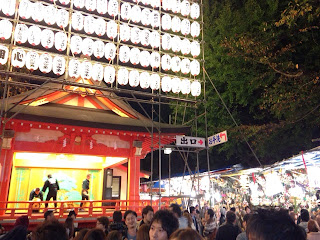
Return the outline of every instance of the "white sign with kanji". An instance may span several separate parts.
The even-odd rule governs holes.
[[[196,137],[186,136],[176,136],[176,146],[194,147],[199,148],[204,148],[205,146],[205,138]]]
[[[228,141],[227,135],[227,131],[222,131],[224,132],[221,132],[212,136],[208,137],[208,145],[209,147],[214,146],[219,144],[224,143]]]

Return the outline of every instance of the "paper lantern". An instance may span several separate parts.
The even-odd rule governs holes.
[[[171,57],[168,55],[166,54],[162,56],[161,61],[161,66],[164,71],[167,71],[171,69]]]
[[[54,41],[54,35],[53,31],[48,29],[44,29],[43,31],[42,29],[41,36],[41,44],[44,48],[49,49],[53,47]]]
[[[185,94],[190,94],[191,88],[191,84],[189,79],[183,79],[181,82],[181,93],[187,95]]]
[[[70,40],[70,48],[72,53],[75,54],[80,54],[82,50],[82,39],[81,37],[77,35],[73,35]]]
[[[80,72],[80,74],[83,79],[91,79],[92,75],[92,66],[91,62],[90,62],[86,60],[81,63]]]
[[[171,19],[170,15],[166,14],[165,13],[162,17],[162,29],[166,31],[170,30],[171,26]]]
[[[28,40],[29,44],[31,44],[33,46],[39,45],[40,44],[41,36],[41,29],[37,26],[32,25],[28,30]]]
[[[92,72],[92,79],[95,81],[99,81],[100,83],[103,79],[104,75],[104,70],[103,66],[99,63],[97,63],[93,65]]]
[[[96,19],[94,29],[95,29],[95,33],[100,37],[104,35],[105,35],[106,29],[106,22],[102,17],[101,19],[100,17]]]
[[[96,10],[97,5],[95,4],[97,4],[96,0],[85,0],[85,7],[88,11],[92,12]]]
[[[150,84],[150,74],[147,72],[142,72],[140,75],[140,86],[142,89],[146,89],[149,88]]]
[[[162,8],[166,11],[170,11],[172,8],[172,0],[162,0]]]
[[[153,90],[159,90],[160,86],[160,76],[158,74],[154,73],[152,75],[151,73],[150,80],[150,88]]]
[[[105,58],[110,61],[114,59],[116,54],[116,46],[112,43],[107,43],[105,46]]]
[[[178,36],[174,36],[171,41],[171,45],[172,51],[176,53],[180,51],[181,47],[181,40]]]
[[[135,5],[134,5],[131,10],[131,19],[133,23],[137,23],[140,22],[141,18],[141,10],[139,6]]]
[[[55,35],[55,43],[54,41],[55,47],[56,49],[61,52],[61,51],[65,51],[67,46],[67,37],[66,33],[62,32],[57,32]]]
[[[93,16],[89,15],[87,16],[85,16],[84,21],[84,31],[88,34],[93,34],[95,29],[96,20]]]
[[[184,16],[188,16],[190,13],[190,2],[186,0],[182,1],[180,6],[181,8],[181,14]]]
[[[147,51],[142,51],[140,54],[140,64],[141,66],[146,68],[147,67],[149,66],[150,62],[150,53]]]
[[[65,73],[65,69],[66,63],[65,58],[60,56],[56,56],[53,58],[52,69],[53,73],[59,76],[60,76]]]
[[[97,12],[101,15],[105,15],[107,13],[108,5],[108,0],[97,0]]]
[[[153,10],[151,14],[150,22],[152,27],[157,28],[160,26],[160,15],[159,11]]]
[[[172,0],[172,4],[171,7],[172,5],[171,9],[173,13],[180,13],[180,9],[181,1],[179,0]]]
[[[198,3],[194,3],[191,5],[190,14],[191,18],[194,19],[198,19],[200,15],[200,7]]]
[[[115,68],[111,66],[106,66],[104,72],[104,81],[107,83],[112,84],[115,80]]]
[[[7,63],[8,59],[9,50],[8,49],[6,46],[0,44],[0,65],[3,65]]]
[[[79,9],[84,8],[85,0],[73,0],[73,6]]]
[[[59,0],[59,1],[61,4],[66,6],[67,5],[70,3],[70,0]]]
[[[125,2],[121,5],[121,18],[124,20],[129,20],[131,17],[131,5],[129,3]]]
[[[181,80],[178,78],[176,77],[172,79],[172,92],[176,94],[178,94],[180,91],[181,84]]]
[[[52,58],[49,54],[45,53],[45,54],[40,55],[39,62],[39,70],[43,73],[49,73],[52,69]]]
[[[190,34],[190,21],[188,19],[184,19],[183,21],[182,19],[181,26],[181,33],[186,36],[186,35]]]
[[[107,23],[107,36],[111,39],[113,39],[117,37],[117,28],[118,26],[115,21],[111,20]]]
[[[11,59],[12,66],[19,68],[22,68],[25,64],[25,60],[26,54],[24,50],[19,48],[16,48],[12,50],[12,54]]]
[[[161,5],[161,0],[151,0],[150,3],[153,8],[159,8]]]
[[[41,22],[44,18],[45,6],[40,2],[37,2],[33,3],[33,11],[31,15],[31,18],[36,22]]]
[[[118,70],[118,74],[117,79],[118,84],[123,85],[127,85],[128,83],[129,74],[127,69],[125,68],[121,68]]]
[[[140,60],[140,50],[137,48],[132,48],[130,51],[130,62],[134,65],[135,65],[139,64]]]
[[[93,43],[94,43],[92,39],[90,38],[85,38],[82,43],[82,52],[86,57],[87,55],[87,57],[92,55],[93,53]]]
[[[160,34],[156,31],[152,31],[150,35],[150,39],[149,42],[152,48],[159,48],[160,46]]]
[[[99,59],[103,57],[104,57],[105,53],[105,48],[104,50],[105,44],[100,40],[98,40],[94,42],[93,47],[93,53],[96,58]]]
[[[134,44],[138,44],[140,41],[140,29],[136,27],[132,27],[134,28],[131,28],[131,42]]]
[[[186,55],[190,53],[191,47],[190,41],[186,38],[184,38],[181,42],[181,53],[184,55]]]
[[[125,46],[121,46],[119,49],[119,59],[122,63],[126,63],[129,62],[130,58],[130,48],[128,46],[124,45]]]
[[[195,23],[194,21],[191,25],[191,36],[194,37],[198,37],[200,34],[200,25],[199,23],[195,21]]]
[[[190,72],[190,64],[191,64],[189,59],[186,58],[182,60],[181,63],[181,72],[184,74],[189,74]]]
[[[80,75],[80,68],[81,64],[79,60],[75,59],[71,59],[69,62],[69,66],[68,71],[70,77],[74,78],[78,78]]]
[[[162,35],[162,48],[165,50],[169,50],[171,47],[171,36],[169,34],[166,34]]]
[[[140,41],[143,46],[148,46],[150,43],[150,31],[146,29],[145,29],[141,31],[140,37]]]
[[[132,70],[134,71],[130,71],[129,76],[129,85],[132,87],[137,87],[139,85],[140,75],[138,71],[136,70]]]
[[[56,23],[57,10],[54,5],[48,5],[44,7],[44,20],[46,24],[50,26]]]
[[[20,44],[22,44],[26,42],[28,37],[28,27],[24,24],[17,24],[16,27],[14,37],[15,35],[15,41]]]
[[[31,17],[31,13],[32,13],[31,7],[33,7],[31,2],[27,0],[21,0],[19,4],[19,16],[23,19],[29,19]],[[0,7],[1,9],[1,5]]]
[[[172,58],[171,59],[171,68],[173,72],[178,72],[180,71],[181,63],[181,59],[179,57],[175,56]]]
[[[200,71],[200,65],[199,61],[195,60],[193,60],[190,65],[190,70],[192,75],[195,76],[199,75]]]
[[[77,31],[81,31],[83,29],[84,23],[84,18],[82,14],[80,13],[82,12],[74,11],[72,14],[72,28]]]
[[[9,20],[3,19],[5,20],[0,20],[0,39],[2,40],[9,39],[11,37],[13,25],[12,24]],[[16,31],[17,31],[18,26],[23,25],[21,24],[17,24]],[[27,28],[24,24],[25,28]],[[26,32],[26,30],[23,31]],[[22,34],[24,33],[19,33]],[[19,31],[21,31],[20,29]],[[16,36],[16,34],[14,35]],[[26,35],[25,33],[24,35]],[[14,38],[16,39],[16,37]]]
[[[167,92],[171,91],[172,87],[171,82],[171,78],[167,76],[164,76],[161,80],[161,88],[163,92]]]
[[[179,17],[175,16],[172,18],[171,27],[172,31],[175,32],[179,32],[181,28],[181,21]]]
[[[150,56],[150,64],[152,68],[159,68],[160,64],[160,60],[161,58],[159,53],[154,51],[153,51]]]
[[[151,16],[151,12],[148,8],[144,8],[141,12],[141,23],[145,26],[151,25],[150,24]]]
[[[200,46],[199,42],[195,41],[194,40],[191,44],[190,49],[191,47],[191,54],[195,59],[198,55],[199,57],[200,51]]]
[[[119,0],[109,0],[108,7],[108,14],[113,17],[118,15],[119,8],[118,1]]]
[[[66,28],[68,26],[69,18],[69,12],[63,9],[57,9],[56,14],[57,14],[56,18],[56,22],[59,27],[62,28]]]
[[[2,12],[7,16],[13,16],[15,12],[16,2],[16,0],[2,0],[2,2],[0,2],[0,3],[2,6]]]
[[[152,0],[141,0],[141,3],[146,6],[149,5]]]
[[[120,40],[124,42],[126,42],[130,40],[131,29],[127,24],[124,24],[120,25]]]
[[[201,86],[200,82],[196,81],[193,81],[191,84],[191,95],[195,97],[200,96],[201,92]]]

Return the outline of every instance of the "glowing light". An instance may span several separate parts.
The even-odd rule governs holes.
[[[148,8],[144,8],[141,12],[141,22],[144,26],[148,26],[150,24],[151,16],[152,18],[151,13],[151,12]]]
[[[176,94],[178,94],[180,92],[181,80],[178,78],[176,77],[172,79],[172,92]]]
[[[171,41],[171,45],[172,51],[176,53],[180,51],[181,47],[181,40],[178,36],[174,36]]]
[[[115,21],[111,20],[107,23],[107,36],[111,39],[113,39],[117,37],[117,25]]]
[[[184,55],[188,55],[190,53],[191,47],[190,41],[186,38],[184,38],[181,42],[181,53]]]
[[[59,27],[62,28],[66,28],[68,24],[69,18],[69,12],[63,9],[57,9],[56,14],[57,14],[56,18],[56,22]]]
[[[116,0],[110,0],[108,6],[108,14],[113,17],[118,15],[119,8],[118,1]]]
[[[193,22],[191,25],[191,36],[194,37],[198,37],[200,34],[200,24],[197,22]]]
[[[200,96],[201,92],[201,86],[200,82],[196,81],[193,81],[191,84],[191,95],[195,97]]]
[[[141,31],[140,40],[140,41],[143,46],[147,46],[149,45],[150,37],[150,31],[146,29],[145,29]]]
[[[140,75],[138,71],[136,70],[132,70],[134,71],[130,71],[129,76],[129,85],[132,87],[137,87],[139,85],[139,81]]]
[[[186,35],[190,34],[190,21],[188,19],[184,19],[183,21],[182,19],[181,26],[181,33],[186,36]]]
[[[190,13],[190,5],[189,1],[185,0],[183,0],[181,3],[180,8],[181,6],[181,14],[184,16],[188,16]]]
[[[76,59],[72,59],[69,61],[69,65],[68,72],[69,76],[73,78],[78,78],[80,75],[80,70],[81,62]]]
[[[95,81],[99,81],[100,83],[103,79],[104,75],[104,71],[103,66],[99,63],[97,63],[93,65],[92,72],[92,79]]]
[[[59,2],[63,5],[68,5],[70,2],[70,0],[59,0]]]
[[[171,57],[168,55],[166,54],[162,56],[161,61],[161,66],[164,71],[167,71],[171,69]]]
[[[105,58],[110,61],[114,59],[116,54],[116,46],[112,43],[107,43],[105,46]]]
[[[64,75],[66,63],[65,58],[59,56],[55,56],[57,57],[54,57],[52,65],[52,69],[53,73],[59,76],[61,76],[63,73]]]
[[[111,66],[106,66],[104,72],[104,81],[107,83],[112,84],[115,80],[115,68]]]
[[[131,42],[134,44],[138,44],[140,41],[140,29],[136,27],[132,27],[134,28],[131,28]]]
[[[168,31],[170,28],[171,30],[171,19],[170,15],[166,14],[165,13],[162,17],[162,28],[163,30]]]
[[[39,70],[44,73],[49,73],[52,69],[52,58],[49,54],[45,53],[45,54],[40,55],[39,64]]]
[[[181,21],[179,17],[175,16],[172,18],[171,28],[173,32],[179,32],[181,28]]]
[[[140,50],[137,48],[132,48],[130,52],[130,62],[134,65],[135,65],[139,64],[140,60]]]
[[[6,0],[1,2],[2,8],[2,12],[7,16],[13,16],[15,12],[15,8],[16,2],[15,0]]]
[[[91,56],[93,53],[93,40],[90,38],[85,38],[82,43],[82,53],[86,56]]]
[[[106,29],[106,21],[102,18],[98,17],[100,18],[97,18],[95,22],[94,29],[95,33],[99,36],[101,36],[105,35]]]
[[[199,42],[195,41],[194,40],[191,44],[191,54],[195,59],[198,55],[199,57],[200,51],[200,46]]]
[[[44,20],[46,24],[50,26],[56,23],[56,17],[57,13],[56,15],[57,10],[54,5],[49,5],[44,7]]]
[[[124,42],[126,42],[130,40],[130,37],[131,29],[127,24],[123,24],[121,25],[120,26],[120,40]]]
[[[160,26],[160,15],[159,11],[153,10],[150,16],[150,22],[152,27],[157,28]]]
[[[181,59],[179,57],[175,56],[171,59],[171,68],[173,72],[179,72],[180,70],[181,63]]]
[[[102,15],[106,14],[107,13],[108,5],[108,1],[106,0],[97,0],[97,12]]]
[[[96,0],[86,0],[85,3],[85,7],[88,11],[92,12],[95,11],[97,6],[96,5],[97,1],[96,3]]]
[[[150,43],[151,47],[155,48],[159,48],[160,46],[160,34],[156,31],[152,31],[150,35]]]
[[[55,43],[54,41],[55,47],[56,49],[61,52],[62,51],[66,50],[67,44],[67,35],[63,32],[57,32],[55,35]]]
[[[172,9],[172,0],[162,0],[162,8],[166,11],[168,11]]]
[[[124,20],[129,20],[131,17],[131,5],[129,3],[125,2],[121,5],[121,18]]]
[[[25,60],[26,54],[24,50],[19,48],[15,48],[17,49],[13,49],[12,53],[11,62],[14,67],[21,68],[25,65]]]
[[[73,35],[71,38],[70,43],[70,48],[72,53],[75,54],[80,54],[82,49],[82,39],[81,37],[77,35]]]
[[[15,41],[20,44],[22,44],[26,42],[28,37],[28,27],[24,24],[17,24],[16,26],[15,35],[14,33],[15,39]],[[11,33],[10,34],[11,36]]]
[[[41,44],[44,48],[49,49],[53,47],[54,41],[54,35],[53,31],[48,29],[44,29],[43,31],[42,29],[41,36]]]
[[[85,16],[84,21],[84,31],[88,34],[93,34],[95,29],[96,20],[93,16],[89,15],[87,16]]]
[[[146,89],[149,88],[150,84],[150,74],[147,72],[142,72],[140,75],[140,86],[142,89]]]
[[[33,10],[31,15],[32,19],[36,22],[41,22],[44,18],[44,5],[40,2],[37,2],[33,3]]]
[[[160,86],[160,76],[158,74],[154,73],[152,75],[151,73],[150,80],[150,88],[153,90],[159,90]]]
[[[161,81],[161,88],[163,92],[167,92],[171,91],[172,86],[171,85],[171,78],[168,76],[164,76]]]
[[[84,4],[85,0],[73,0],[73,6],[74,6],[79,9],[84,7],[84,6],[85,2]]]
[[[199,75],[200,71],[200,64],[197,60],[193,60],[190,65],[190,70],[192,75],[195,76]]]
[[[78,31],[82,30],[83,28],[84,22],[84,18],[82,14],[80,12],[76,11],[72,13],[72,28]]]
[[[189,79],[183,79],[181,83],[181,93],[187,95],[185,94],[190,94],[191,88],[191,84]]]
[[[158,68],[160,65],[160,54],[157,52],[152,52],[150,55],[150,64],[152,68]]]
[[[266,181],[265,194],[268,196],[272,196],[279,193],[283,192],[283,186],[280,178],[276,172],[272,172],[274,173],[265,174]]]
[[[19,16],[23,19],[29,19],[31,17],[31,13],[32,11],[30,7],[32,7],[32,3],[31,3],[27,0],[21,0],[20,4],[19,5]]]
[[[94,42],[93,47],[93,55],[97,58],[99,59],[103,57],[105,53],[105,48],[104,50],[105,45],[104,44],[101,40],[98,40]]]
[[[131,14],[131,20],[135,23],[136,23],[140,22],[141,18],[141,10],[139,6],[135,5],[132,7]]]
[[[140,54],[140,65],[143,67],[148,67],[150,63],[150,53],[147,51],[141,51]]]
[[[171,36],[168,34],[164,34],[162,37],[162,48],[165,50],[169,50],[171,47]]]
[[[81,63],[80,72],[82,78],[85,79],[90,79],[92,76],[92,66],[91,62],[90,62],[86,60]]]
[[[118,71],[118,75],[117,82],[121,85],[127,85],[128,83],[129,74],[127,69],[125,68],[120,68]]]
[[[5,19],[6,20],[0,20],[0,39],[4,40],[5,39],[9,39],[11,37],[12,31],[13,26],[11,22]],[[22,24],[17,24],[17,25],[16,29],[17,28]],[[15,35],[16,37],[16,34]]]
[[[37,70],[39,65],[39,55],[38,53],[34,51],[31,51],[26,54],[26,65],[27,69],[31,70],[34,71],[32,70]]]
[[[181,2],[180,0],[170,0],[172,1],[171,5],[172,7],[171,9],[173,13],[178,13],[180,12],[180,8]]]
[[[159,8],[161,5],[161,0],[153,0],[151,1],[150,2],[151,6],[154,8]]]
[[[190,14],[191,18],[194,19],[198,19],[200,15],[200,7],[198,3],[194,3],[191,5]]]
[[[130,58],[130,48],[128,46],[124,45],[125,46],[121,46],[119,50],[119,59],[122,63],[126,63],[129,62]]]
[[[181,63],[181,72],[184,74],[189,74],[190,72],[190,64],[191,64],[189,59],[186,58],[182,60]]]
[[[7,63],[8,59],[9,50],[8,49],[6,46],[0,44],[0,51],[3,53],[3,57],[0,58],[0,65],[3,65]]]

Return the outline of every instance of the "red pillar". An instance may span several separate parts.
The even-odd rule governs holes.
[[[127,197],[128,195],[128,200],[134,200],[134,202],[129,202],[129,206],[131,206],[131,210],[133,210],[137,211],[138,209],[140,197],[139,195],[140,191],[140,156],[133,156],[129,158],[128,165],[128,192]]]

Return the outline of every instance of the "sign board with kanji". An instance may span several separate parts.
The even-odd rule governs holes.
[[[204,148],[205,146],[205,138],[196,137],[186,136],[176,136],[176,146],[192,147],[199,148]]]
[[[221,132],[212,136],[208,137],[208,145],[209,147],[214,146],[219,144],[224,143],[228,141],[227,135],[227,131],[222,131],[224,132]]]

